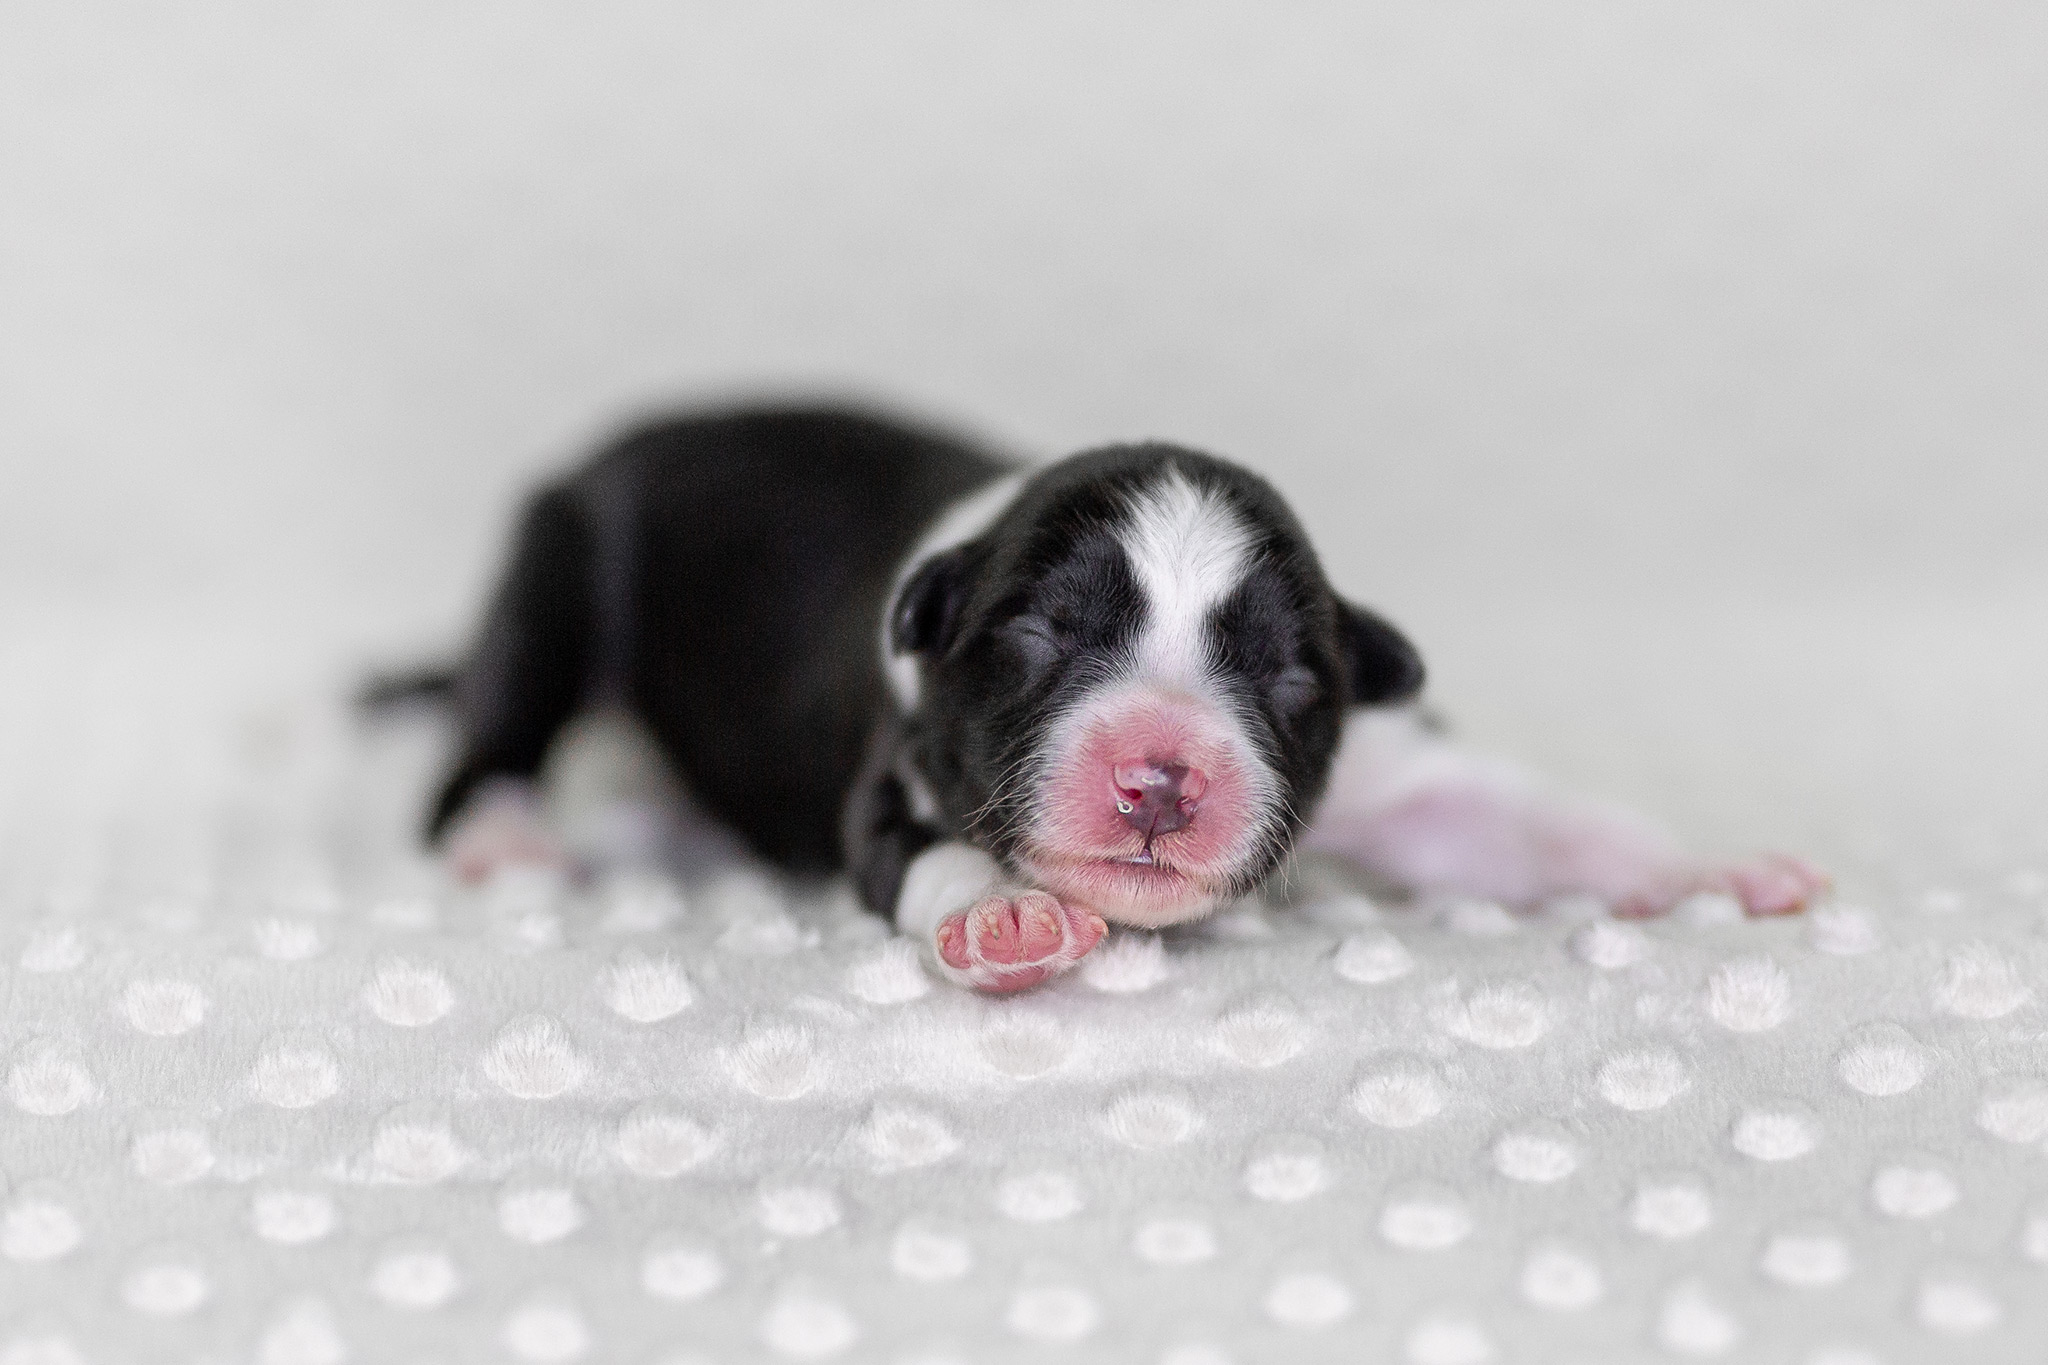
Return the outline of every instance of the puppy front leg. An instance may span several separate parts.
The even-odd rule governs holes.
[[[1735,897],[1752,916],[1797,912],[1827,888],[1826,877],[1799,859],[1775,854],[1724,867],[1690,858],[1660,827],[1632,811],[1557,789],[1516,764],[1468,752],[1428,728],[1413,711],[1355,711],[1347,721],[1330,786],[1303,845],[1351,859],[1376,876],[1411,890],[1480,896],[1522,906],[1573,893],[1594,896],[1624,915],[1657,915],[1695,891],[1723,891]]]
[[[908,865],[897,901],[895,919],[899,930],[932,948],[943,972],[953,981],[990,993],[1009,993],[1033,987],[1071,968],[1102,939],[1106,926],[1100,916],[1079,907],[1069,907],[1047,892],[1015,886],[992,856],[964,842],[947,841],[924,850]]]

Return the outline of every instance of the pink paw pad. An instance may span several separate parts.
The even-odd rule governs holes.
[[[1722,877],[1723,887],[1741,902],[1746,912],[1753,916],[1772,916],[1799,913],[1829,889],[1830,882],[1826,875],[1803,860],[1789,855],[1767,854],[1730,869]]]
[[[1100,941],[1106,927],[1102,919],[1089,911],[1067,907],[1046,892],[1028,891],[1009,896],[990,895],[968,910],[948,916],[936,927],[935,940],[940,960],[959,979],[977,989],[994,993],[1009,993],[1035,986],[1070,968]]]
[[[487,882],[500,870],[509,867],[567,868],[568,859],[561,843],[539,812],[512,801],[490,803],[464,814],[446,838],[446,854],[449,865],[460,880],[471,885]]]

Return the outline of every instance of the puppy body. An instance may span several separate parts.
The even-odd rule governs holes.
[[[1401,885],[1529,900],[1583,891],[1644,911],[1705,885],[1732,888],[1757,910],[1797,908],[1819,880],[1788,862],[1723,873],[1694,866],[1645,821],[1557,794],[1513,768],[1464,755],[1400,708],[1422,685],[1421,661],[1392,626],[1335,595],[1293,514],[1262,479],[1200,453],[1160,444],[1106,448],[1027,472],[953,436],[857,412],[783,409],[700,415],[638,429],[532,501],[478,643],[456,686],[463,749],[428,822],[471,875],[547,847],[522,790],[567,719],[597,701],[625,707],[642,719],[697,802],[768,860],[801,873],[848,868],[866,904],[924,941],[947,974],[983,989],[1021,989],[1074,964],[1113,922],[1153,926],[1194,918],[1258,884],[1304,836]]]
[[[623,707],[644,723],[697,802],[769,861],[798,872],[827,872],[842,865],[841,814],[877,717],[889,707],[875,627],[909,549],[952,504],[1006,473],[1006,466],[959,439],[851,411],[738,410],[648,425],[618,439],[565,479],[536,492],[523,513],[507,568],[454,691],[462,751],[428,818],[429,838],[441,838],[481,789],[535,776],[554,737],[579,709],[600,704]]]

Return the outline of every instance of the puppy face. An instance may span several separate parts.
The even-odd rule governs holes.
[[[1421,687],[1421,660],[1396,630],[1334,596],[1298,523],[1266,482],[1225,462],[1172,446],[1116,447],[1071,458],[1010,486],[994,487],[953,526],[958,543],[921,557],[897,593],[889,623],[892,680],[905,707],[913,760],[947,818],[1026,879],[1123,924],[1162,925],[1196,917],[1250,888],[1284,857],[1323,788],[1347,706],[1403,700]]]

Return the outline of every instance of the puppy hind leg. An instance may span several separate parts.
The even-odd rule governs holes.
[[[528,506],[516,536],[510,562],[487,613],[482,633],[455,686],[461,755],[428,814],[427,841],[445,845],[455,871],[466,880],[483,880],[506,863],[564,863],[561,845],[545,821],[533,783],[555,737],[585,699],[594,634],[592,535],[570,490],[558,487],[541,491]]]
[[[1342,856],[1389,882],[1417,891],[1475,895],[1524,906],[1562,895],[1593,895],[1623,914],[1659,914],[1693,891],[1714,890],[1733,894],[1752,915],[1797,911],[1825,890],[1827,879],[1804,862],[1778,854],[1726,867],[1693,859],[1660,827],[1633,811],[1560,790],[1517,765],[1472,753],[1429,730],[1411,713],[1362,711],[1348,720],[1332,781],[1303,846]]]

